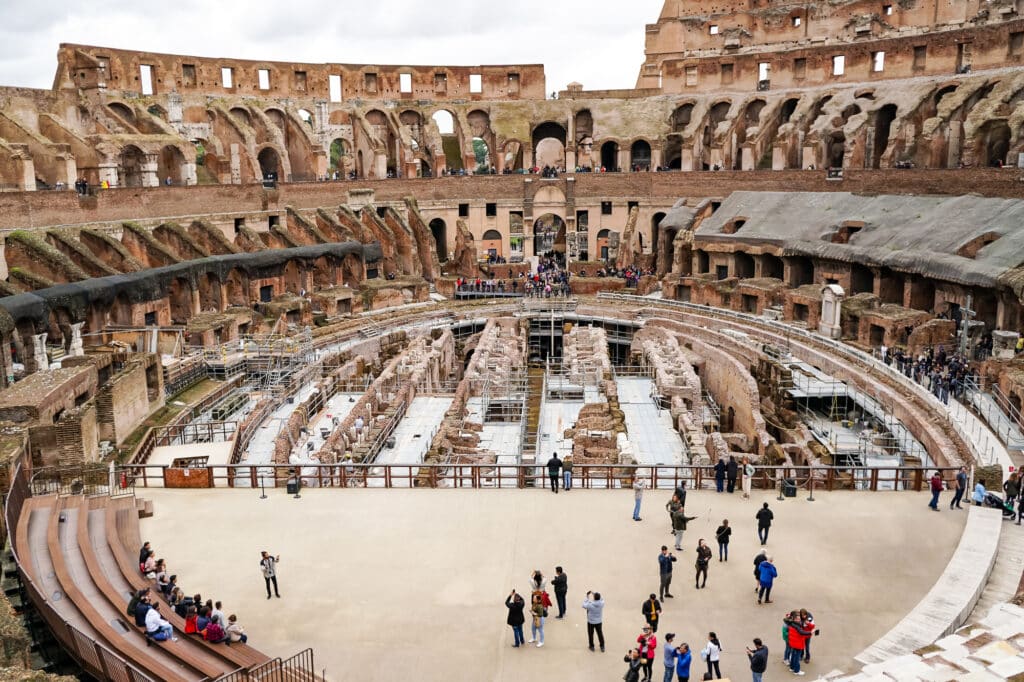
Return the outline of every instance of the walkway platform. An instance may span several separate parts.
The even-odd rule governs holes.
[[[671,416],[668,410],[661,410],[655,405],[651,397],[654,381],[648,378],[621,377],[615,379],[620,407],[624,414],[628,436],[639,464],[684,464],[684,445],[679,433],[673,426]]]

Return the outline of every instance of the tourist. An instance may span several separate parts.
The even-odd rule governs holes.
[[[755,468],[747,457],[744,457],[742,461],[742,467],[741,471],[742,475],[742,481],[743,499],[749,499],[750,497],[753,477],[756,471]]]
[[[801,663],[803,657],[805,644],[808,637],[813,633],[813,629],[807,629],[806,625],[797,613],[797,617],[793,618],[791,613],[784,621],[788,627],[788,643],[790,650],[790,669],[796,675],[802,676],[806,674],[800,669]]]
[[[196,605],[188,605],[184,618],[185,626],[184,630],[185,634],[198,634],[198,619],[199,617]]]
[[[708,633],[708,641],[701,653],[701,657],[707,664],[708,671],[705,679],[711,679],[712,672],[718,680],[722,678],[719,665],[720,664],[721,644],[715,632]]]
[[[657,654],[657,640],[653,627],[643,627],[641,635],[637,639],[639,653],[644,674],[643,678],[646,682],[650,682],[652,678],[654,660]]]
[[[696,549],[696,559],[695,563],[696,573],[696,588],[701,589],[706,586],[709,563],[712,557],[712,551],[703,538],[701,538]],[[703,575],[703,582],[701,579]]]
[[[667,546],[663,545],[658,556],[660,581],[659,596],[662,600],[673,597],[669,591],[672,578],[673,563],[677,561],[676,557],[670,553]]]
[[[524,644],[523,626],[525,622],[524,611],[525,603],[522,597],[513,589],[507,598],[505,604],[508,610],[507,620],[507,624],[512,628],[514,636],[514,643],[513,648],[517,648]]]
[[[643,661],[640,652],[636,649],[632,649],[625,655],[624,660],[629,666],[623,678],[624,682],[639,682],[641,670],[643,669]]]
[[[213,615],[203,634],[204,639],[212,643],[219,643],[225,640],[227,636],[221,624],[221,619],[219,615]]]
[[[143,565],[143,572],[148,579],[155,580],[156,576],[157,561],[155,557],[155,551],[150,550],[145,559]]]
[[[260,565],[265,582],[268,601],[271,597],[271,583],[273,583],[275,597],[280,598],[276,573],[276,565],[280,560],[280,556],[272,556],[266,551],[262,551]]]
[[[754,638],[753,643],[755,648],[752,650],[748,648],[746,650],[752,675],[752,682],[762,682],[764,673],[766,670],[769,651],[760,638]]]
[[[677,492],[672,497],[669,502],[666,503],[665,507],[670,519],[670,534],[674,534],[674,524],[673,517],[675,512],[683,506],[680,500],[677,488]]]
[[[656,633],[660,614],[662,610],[661,604],[654,593],[651,593],[648,599],[643,602],[641,611],[651,630]]]
[[[772,557],[766,555],[763,561],[758,564],[759,580],[758,604],[762,604],[762,599],[766,603],[773,603],[770,597],[774,580],[778,575],[777,570],[772,561]]]
[[[682,551],[681,542],[685,531],[687,527],[688,521],[696,519],[698,517],[686,517],[684,508],[680,506],[677,511],[673,513],[673,530],[675,538],[675,547],[676,551]]]
[[[597,633],[601,651],[605,652],[605,641],[603,633],[603,610],[605,603],[600,594],[596,592],[588,591],[584,600],[582,606],[586,611],[589,650],[594,652],[594,634]]]
[[[165,641],[169,639],[177,642],[177,638],[172,636],[173,629],[169,622],[161,617],[159,611],[160,602],[154,602],[151,607],[147,610],[145,617],[146,636],[156,641]]]
[[[640,512],[643,494],[646,483],[644,479],[636,474],[632,487],[634,491],[634,497],[635,501],[633,513],[633,521],[641,521]]]
[[[205,632],[211,621],[210,616],[210,608],[204,605],[199,608],[198,615],[196,622],[196,633],[204,637],[205,637]]]
[[[758,522],[758,535],[762,546],[766,545],[770,529],[774,516],[767,502],[764,502],[761,510],[758,511],[755,517]]]
[[[675,633],[666,633],[665,638],[665,643],[663,647],[663,662],[665,670],[663,680],[663,682],[672,682],[674,676],[676,659],[678,655],[677,649],[673,643],[675,637]]]
[[[719,550],[719,562],[728,561],[728,546],[732,530],[727,519],[723,519],[722,523],[716,530],[716,539]]]
[[[560,473],[562,466],[562,462],[556,451],[547,462],[548,471],[550,483],[550,490],[557,495],[559,486]]]
[[[727,485],[726,491],[730,494],[734,492],[738,473],[738,465],[735,459],[735,457],[730,455],[729,458],[726,469]]]
[[[178,587],[174,587],[168,598],[169,605],[177,614],[177,606],[185,599],[183,591]],[[176,575],[171,577],[176,579]]]
[[[759,565],[767,558],[766,550],[762,549],[753,559],[753,566],[754,564],[753,574],[755,578],[755,593],[760,589],[760,578]]]
[[[961,502],[967,486],[967,467],[961,466],[956,476],[954,495],[950,503],[950,509],[962,509],[960,502]]]
[[[222,603],[219,601],[215,602],[213,610],[211,612],[211,619],[215,619],[223,628],[226,621],[226,617],[222,609]]]
[[[944,487],[943,479],[939,471],[935,471],[930,480],[931,500],[928,506],[934,511],[939,511],[938,504],[940,494]]]
[[[716,492],[721,494],[724,490],[724,485],[726,474],[727,466],[724,460],[720,458],[716,463],[714,467],[715,476]]]
[[[817,634],[816,625],[815,627],[813,616],[807,609],[800,609],[799,614],[805,625],[805,628]],[[805,641],[803,662],[808,664],[811,660],[810,647],[810,642],[812,638],[808,636]]]
[[[134,592],[128,604],[125,614],[136,619],[136,624],[140,626],[144,623],[138,623],[139,618],[138,613],[138,607],[140,603],[148,605],[148,600],[150,592],[150,588],[146,587]],[[147,608],[141,612],[143,617]]]
[[[1024,515],[1024,485],[1021,489],[1020,495],[1017,501],[1017,520],[1016,525],[1021,525],[1021,520]]]
[[[563,619],[566,609],[567,581],[567,576],[564,572],[562,566],[556,566],[555,570],[556,576],[551,580],[554,591],[558,608],[558,614],[555,619]]]
[[[573,466],[572,461],[572,456],[568,455],[562,462],[563,488],[566,491],[571,490],[572,484],[572,470]]]
[[[530,586],[533,594],[540,594],[545,592],[547,583],[541,571],[538,569],[531,574],[529,581]]]
[[[532,643],[537,642],[536,646],[541,648],[544,644],[544,623],[546,611],[540,594],[534,593],[531,600],[531,614],[532,618],[531,627],[531,639],[527,642]]]
[[[237,621],[237,617],[235,614],[231,614],[228,618],[228,625],[226,629],[226,633],[228,637],[226,644],[237,643],[239,642],[246,643],[248,638],[242,626]]]
[[[1009,479],[1003,484],[1003,488],[1005,495],[1005,500],[1008,505],[1015,505],[1021,490],[1021,485],[1016,471],[1010,474]]]
[[[135,624],[140,627],[144,626],[146,623],[146,619],[149,611],[157,600],[153,600],[148,589],[145,594],[136,602],[134,614]]]
[[[142,544],[139,554],[139,567],[141,573],[146,573],[145,564],[151,553],[151,543],[147,541]]]
[[[987,492],[982,482],[978,481],[975,486],[972,496],[972,500],[976,506],[982,506]]]
[[[688,682],[690,675],[690,668],[692,657],[688,644],[684,643],[677,649],[676,670],[678,682]]]

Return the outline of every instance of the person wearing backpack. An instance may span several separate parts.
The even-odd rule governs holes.
[[[226,639],[226,634],[220,622],[220,615],[214,615],[205,630],[203,635],[205,640],[212,643],[219,643]]]
[[[724,519],[722,523],[716,530],[716,540],[718,544],[719,552],[719,562],[728,561],[728,546],[732,530],[727,519]]]
[[[148,601],[148,596],[150,592],[150,588],[147,587],[139,590],[134,593],[128,604],[125,614],[131,617],[136,617],[136,608],[141,601]]]

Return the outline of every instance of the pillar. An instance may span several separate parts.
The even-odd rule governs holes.
[[[82,332],[81,330],[85,323],[83,322],[70,324],[71,337],[68,350],[68,356],[79,356],[84,355]]]
[[[47,333],[31,335],[30,340],[31,345],[31,363],[32,367],[26,367],[26,372],[35,371],[43,371],[49,369],[49,364],[46,352],[46,345]]]
[[[110,162],[100,162],[98,165],[98,182],[100,186],[105,180],[109,187],[118,187],[118,164]]]
[[[158,159],[156,154],[145,154],[139,169],[141,177],[141,183],[143,187],[156,187],[160,186],[160,180],[158,174]]]

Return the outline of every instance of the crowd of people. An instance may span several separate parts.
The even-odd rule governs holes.
[[[977,381],[977,375],[971,368],[967,358],[959,353],[947,353],[944,347],[930,348],[916,357],[900,348],[892,350],[883,345],[880,350],[881,358],[884,363],[895,368],[906,376],[912,379],[926,388],[946,405],[951,395],[956,399],[962,398],[967,386]]]
[[[671,589],[674,567],[679,558],[663,544],[657,558],[659,570],[659,589],[642,601],[640,610],[644,620],[640,633],[623,659],[627,666],[623,679],[629,682],[652,682],[656,662],[661,658],[665,682],[688,682],[697,655],[706,667],[705,680],[722,678],[721,664],[724,646],[716,632],[710,631],[701,649],[692,648],[687,642],[676,643],[676,633],[667,632],[659,649],[658,634],[669,599],[674,599]],[[505,601],[507,621],[513,632],[513,649],[533,644],[539,648],[545,645],[545,625],[552,602],[547,590],[547,579],[539,568],[529,576],[529,598],[513,589]],[[796,677],[806,675],[800,666],[810,662],[810,639],[819,632],[808,609],[786,611],[781,620],[784,661]],[[585,612],[588,650],[605,652],[607,646],[603,629],[605,600],[598,591],[587,591],[581,605]],[[772,557],[764,548],[752,560],[757,604],[772,604],[771,591],[779,573]],[[682,551],[682,539],[688,523],[698,518],[685,514],[686,488],[676,488],[666,506],[677,551]],[[769,649],[758,636],[744,651],[753,682],[760,682],[767,668]],[[713,552],[706,539],[699,538],[695,548],[695,589],[706,589]],[[552,580],[558,611],[556,619],[563,619],[566,612],[568,578],[562,566],[557,566]],[[767,502],[753,515],[760,543],[765,546],[774,516]],[[734,529],[728,519],[724,519],[715,531],[720,563],[728,562],[728,546]],[[557,492],[564,473],[563,461],[554,455],[547,463],[550,490]],[[642,521],[640,514],[646,485],[642,477],[635,477],[632,487],[634,495],[633,520]],[[751,479],[754,474],[745,463],[741,469],[737,464],[728,492],[734,491],[736,479]],[[531,625],[530,638],[526,640],[524,628],[528,617]],[[571,472],[564,488],[570,489]],[[730,478],[727,464],[724,479]]]
[[[172,624],[162,615],[161,608],[163,603],[185,622],[180,631],[190,635],[195,635],[211,643],[247,643],[248,637],[235,614],[226,615],[221,601],[204,600],[199,592],[189,597],[177,583],[177,575],[169,573],[165,560],[156,558],[149,541],[143,543],[139,553],[139,571],[154,584],[139,590],[133,595],[127,606],[126,613],[145,632],[148,644],[152,641],[177,641]]]

